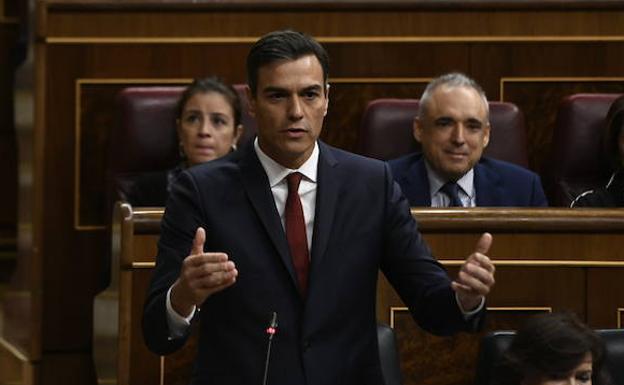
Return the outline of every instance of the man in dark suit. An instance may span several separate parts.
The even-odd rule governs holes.
[[[467,207],[482,206],[546,206],[547,202],[538,175],[513,164],[481,156],[489,141],[490,131],[488,102],[482,89],[475,81],[460,73],[450,73],[435,79],[429,83],[421,98],[418,115],[414,121],[414,137],[422,145],[422,153],[415,153],[389,162],[395,179],[401,187],[411,206],[431,206],[436,207],[459,206]]]
[[[269,384],[383,384],[377,347],[375,299],[378,268],[382,269],[423,328],[444,335],[463,330],[472,331],[483,316],[484,299],[494,282],[494,266],[486,255],[493,238],[485,233],[453,282],[432,255],[418,232],[407,203],[384,163],[341,151],[318,141],[328,103],[328,55],[314,39],[294,31],[276,31],[261,38],[252,48],[247,59],[250,109],[257,119],[258,137],[250,148],[184,171],[172,191],[163,220],[157,263],[145,307],[143,329],[147,346],[159,355],[173,352],[185,343],[192,317],[199,318],[200,330],[198,354],[193,377],[193,384],[260,384],[266,372]],[[271,359],[265,372],[266,326],[275,312],[279,325],[272,343]]]

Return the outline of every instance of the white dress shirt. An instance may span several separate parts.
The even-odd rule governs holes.
[[[443,178],[425,161],[430,190],[431,203],[431,207],[450,207],[450,198],[445,193],[440,190],[444,184],[448,182],[447,180]],[[463,207],[476,207],[476,192],[474,186],[474,169],[471,169],[458,180],[455,182],[459,185],[458,194]]]
[[[300,172],[303,176],[298,190],[303,209],[306,226],[306,232],[308,247],[309,251],[312,243],[312,238],[314,223],[317,186],[317,172],[319,153],[318,145],[316,142],[311,156],[297,169],[290,169],[283,166],[276,162],[263,152],[259,146],[257,138],[254,143],[256,152],[261,164],[267,175],[277,210],[280,217],[283,228],[285,229],[285,207],[288,194],[288,189],[286,177],[293,172]]]

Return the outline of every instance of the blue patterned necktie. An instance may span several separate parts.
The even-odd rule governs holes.
[[[449,181],[442,186],[439,191],[440,191],[447,195],[449,199],[449,207],[464,207],[459,197],[459,187],[457,183]]]

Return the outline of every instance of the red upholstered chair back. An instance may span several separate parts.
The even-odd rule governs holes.
[[[119,112],[118,123],[113,129],[111,136],[111,167],[113,174],[135,174],[154,171],[165,170],[173,167],[180,161],[175,122],[175,106],[185,87],[173,86],[160,86],[156,87],[132,87],[123,89],[119,94],[117,99]],[[239,145],[244,145],[255,135],[256,129],[255,120],[247,113],[247,103],[243,85],[235,85],[234,87],[241,97],[243,113],[242,120],[244,131],[239,141]]]
[[[369,103],[364,113],[360,130],[359,152],[364,155],[383,160],[393,159],[420,150],[420,145],[412,136],[413,119],[418,113],[419,103],[418,99],[378,99]],[[528,166],[527,138],[523,114],[514,104],[505,102],[489,102],[491,127],[491,134],[490,143],[483,153],[487,156],[507,161],[526,167]]]
[[[574,94],[563,99],[558,109],[549,156],[544,172],[544,185],[551,204],[558,206],[569,206],[572,200],[579,194],[586,190],[606,184],[611,172],[607,155],[603,149],[602,143],[606,125],[606,116],[611,104],[621,94]]]

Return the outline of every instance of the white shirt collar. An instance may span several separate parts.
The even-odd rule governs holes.
[[[429,182],[430,192],[430,196],[434,196],[447,181],[438,174],[429,164],[425,159],[425,166],[427,170],[427,174]],[[465,195],[469,197],[471,201],[474,199],[475,192],[474,187],[474,168],[472,168],[465,174],[456,182],[463,191]]]
[[[296,171],[300,172],[309,181],[316,183],[317,179],[317,174],[319,154],[319,149],[318,142],[316,142],[312,153],[308,159],[296,170],[287,168],[278,163],[263,152],[258,143],[258,137],[254,141],[254,148],[262,166],[266,172],[269,182],[271,188],[281,182],[289,174]]]

